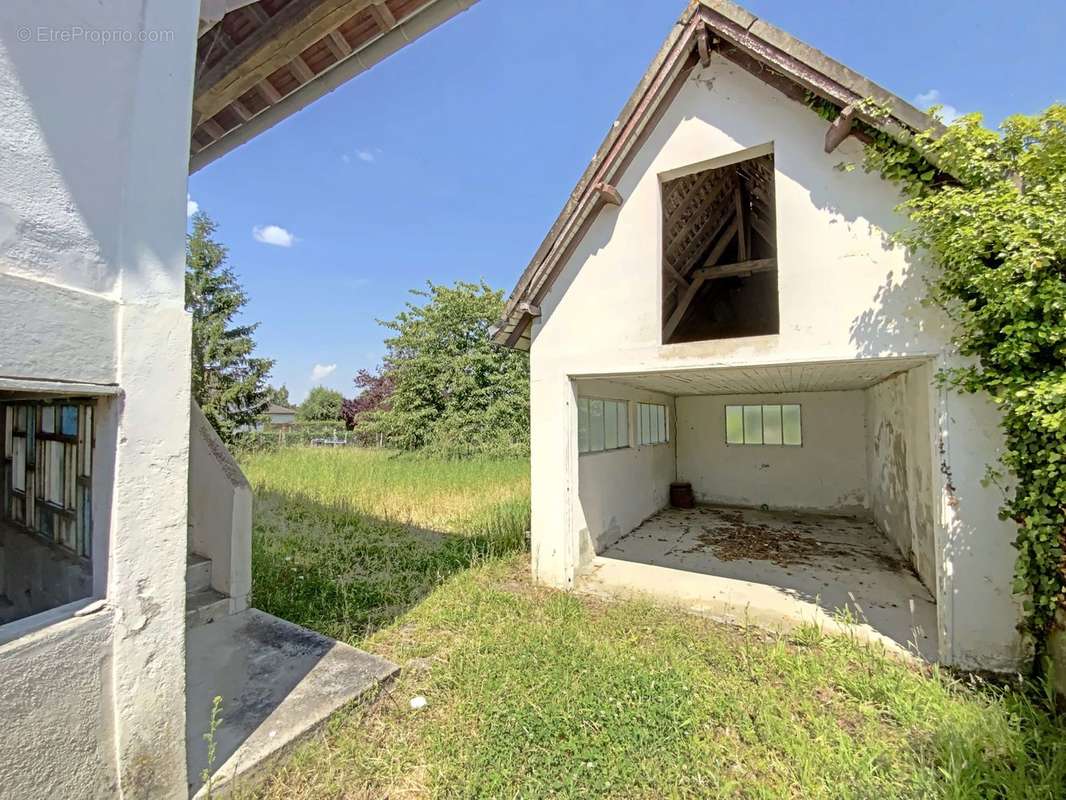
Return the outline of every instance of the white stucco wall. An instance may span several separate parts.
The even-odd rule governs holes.
[[[105,611],[89,616],[64,620],[0,646],[0,674],[3,686],[0,696],[0,796],[9,798],[109,798],[117,795],[117,775],[112,736],[106,735],[112,710],[110,686],[112,679],[111,644],[112,613]]]
[[[883,356],[932,356],[937,367],[954,363],[945,321],[936,309],[920,305],[927,266],[887,239],[903,222],[894,210],[900,196],[876,175],[835,169],[841,161],[861,161],[861,144],[849,138],[832,155],[823,152],[826,123],[804,106],[791,101],[746,72],[714,55],[710,66],[693,72],[616,184],[624,203],[601,211],[540,304],[542,316],[534,322],[531,355],[533,534],[534,573],[540,581],[571,587],[580,558],[580,520],[574,512],[578,480],[572,378],[716,365],[805,363]],[[780,335],[663,346],[661,342],[660,179],[767,151],[774,150],[780,321]],[[946,562],[937,596],[950,600],[942,621],[945,658],[965,666],[1004,666],[1019,661],[1018,608],[1009,591],[1013,562],[1010,524],[997,520],[998,494],[980,483],[985,463],[994,458],[1000,439],[994,414],[979,399],[945,392],[938,396],[933,423],[945,436],[945,457],[953,482],[935,481],[938,548]]]
[[[876,524],[911,562],[924,584],[934,592],[936,585],[936,569],[933,472],[937,468],[932,456],[932,437],[930,400],[933,378],[931,365],[924,365],[888,379],[865,391],[866,449],[870,510]]]
[[[49,628],[31,652],[14,641],[0,665],[6,686],[9,674],[34,684],[34,701],[4,707],[0,759],[7,773],[36,777],[21,797],[112,797],[116,779],[124,797],[173,797],[185,794],[184,589],[189,421],[189,319],[183,308],[184,236],[188,146],[198,3],[148,0],[101,4],[9,0],[0,9],[0,282],[0,374],[7,377],[118,384],[121,393],[98,423],[94,489],[95,541],[99,544],[96,594],[106,595],[107,609],[90,622],[70,620],[60,637]],[[67,732],[62,744],[33,749],[19,746],[15,737],[30,727]],[[88,776],[73,791],[62,791],[67,775]],[[94,40],[88,32],[113,32],[111,41]]]
[[[677,479],[690,481],[698,501],[757,507],[763,504],[776,508],[862,515],[866,513],[866,459],[862,391],[757,395],[683,396],[677,399],[678,429]],[[802,446],[726,445],[725,440],[725,405],[762,404],[801,404]]]
[[[579,550],[582,563],[668,504],[670,483],[675,479],[675,409],[672,397],[653,392],[643,391],[609,381],[581,381],[576,386],[577,396],[628,401],[630,446],[626,448],[595,453],[578,454],[578,505],[575,516],[579,537]],[[665,444],[638,446],[636,426],[636,402],[660,403],[667,406],[667,424],[670,441]]]

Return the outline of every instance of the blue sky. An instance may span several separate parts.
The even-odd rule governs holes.
[[[190,198],[215,219],[232,263],[250,296],[245,319],[262,322],[257,337],[260,354],[276,359],[272,382],[287,384],[295,402],[319,382],[351,395],[354,372],[380,362],[384,332],[375,320],[392,318],[424,281],[484,280],[508,293],[682,8],[684,0],[540,0],[532,5],[508,0],[484,1],[288,120],[191,177]],[[993,0],[895,0],[891,2],[752,0],[747,8],[911,101],[924,105],[936,101],[963,112],[982,111],[991,125],[1011,113],[1031,113],[1066,97],[1066,14],[1061,0],[1036,0],[1005,6]]]

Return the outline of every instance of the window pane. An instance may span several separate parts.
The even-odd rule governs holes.
[[[657,436],[657,442],[663,443],[666,442],[666,411],[665,406],[660,405],[656,406],[658,427]]]
[[[78,415],[76,406],[67,405],[62,407],[61,412],[61,432],[63,435],[74,436],[77,432],[77,423]]]
[[[641,412],[640,422],[641,430],[641,443],[646,445],[651,443],[652,439],[651,432],[651,406],[648,404],[641,404],[640,408]]]
[[[13,438],[13,458],[11,482],[12,488],[21,491],[25,490],[26,465],[25,458],[25,450],[26,440],[22,436]]]
[[[589,403],[587,399],[583,398],[578,398],[578,439],[579,453],[584,453],[589,451]]]
[[[604,449],[604,400],[589,400],[589,448],[590,452],[598,452]]]
[[[743,410],[742,406],[734,405],[726,405],[726,442],[729,444],[744,444],[744,429]]]
[[[744,412],[744,440],[745,444],[763,444],[762,421],[762,411],[761,406],[756,405],[752,406],[745,405],[743,408]]]
[[[604,411],[605,437],[605,449],[615,449],[619,446],[618,437],[618,424],[617,401],[606,401]]]
[[[783,405],[782,410],[783,444],[787,445],[802,445],[801,420],[801,413],[799,405]]]
[[[763,423],[763,440],[765,445],[782,445],[782,434],[781,405],[762,405]]]
[[[41,411],[41,428],[42,432],[51,433],[55,433],[55,409],[52,407],[44,407]]]
[[[622,401],[617,404],[617,418],[619,447],[628,447],[630,443],[628,429],[628,402]]]
[[[45,441],[46,474],[45,499],[57,505],[64,505],[64,461],[63,454],[64,446],[60,441]]]

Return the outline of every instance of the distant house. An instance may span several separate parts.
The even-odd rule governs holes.
[[[274,403],[270,403],[266,411],[266,415],[269,421],[268,424],[270,428],[286,428],[294,424],[296,417],[296,409],[284,406]]]
[[[874,174],[837,168],[864,159],[862,140],[874,129],[899,139],[938,124],[897,96],[727,0],[693,0],[668,37],[520,279],[493,334],[498,343],[531,353],[532,557],[535,578],[563,589],[592,583],[673,594],[716,615],[728,606],[740,621],[813,615],[830,626],[841,607],[886,639],[935,660],[968,668],[1015,669],[1027,659],[1018,631],[1020,602],[1012,593],[1013,526],[996,515],[1002,494],[983,480],[1003,444],[996,411],[986,397],[954,393],[935,379],[937,371],[961,364],[946,317],[921,303],[932,263],[894,242],[890,235],[904,225],[897,188]],[[870,96],[890,109],[884,117],[863,112]],[[812,106],[832,110],[829,123]]]

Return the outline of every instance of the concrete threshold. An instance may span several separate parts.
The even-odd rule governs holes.
[[[787,591],[774,586],[636,562],[598,556],[593,559],[588,571],[578,579],[578,591],[606,598],[641,597],[668,601],[687,611],[704,615],[726,623],[743,626],[750,625],[777,633],[788,633],[804,625],[813,624],[827,634],[849,636],[866,643],[882,646],[892,655],[911,662],[922,661],[913,646],[903,644],[881,633],[868,624],[860,622],[844,622],[814,603],[799,599]]]
[[[209,729],[213,698],[222,696],[221,725],[215,734],[216,752],[211,794],[216,795],[253,788],[293,745],[319,728],[337,709],[363,697],[399,672],[396,664],[253,608],[187,630],[187,752],[190,797],[204,797],[207,793],[201,774],[207,766],[208,744],[204,737]]]

